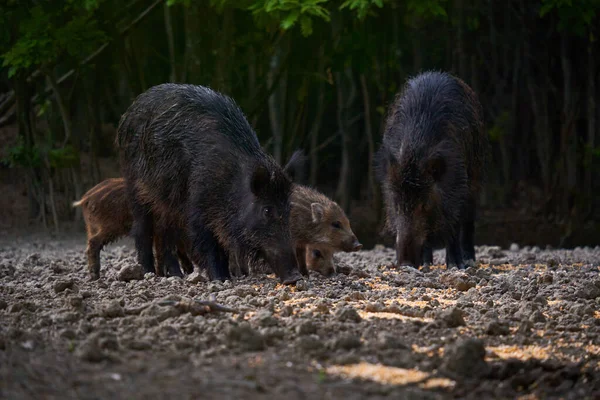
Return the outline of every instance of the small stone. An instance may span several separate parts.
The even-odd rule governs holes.
[[[193,271],[192,273],[186,276],[185,280],[190,283],[196,284],[197,283],[203,282],[207,281],[205,279],[199,271]]]
[[[333,348],[338,349],[348,350],[360,347],[362,344],[359,337],[351,334],[341,334],[338,338],[334,339],[333,344]]]
[[[278,323],[277,319],[274,317],[272,313],[266,310],[262,310],[264,311],[260,311],[254,316],[253,320],[256,321],[259,326],[264,327],[276,326]]]
[[[304,279],[300,279],[302,280],[297,281],[295,285],[297,291],[304,291],[308,289],[308,282]]]
[[[476,283],[474,279],[469,275],[463,272],[450,272],[445,274],[440,277],[440,282],[459,291],[467,291],[471,288],[475,287]]]
[[[120,303],[116,300],[112,300],[104,309],[102,312],[102,316],[106,318],[115,318],[122,317],[126,314],[124,314],[124,310]]]
[[[311,321],[305,321],[298,324],[295,329],[297,334],[300,335],[308,335],[316,333],[317,329],[316,325]]]
[[[75,351],[75,355],[79,358],[85,361],[92,362],[100,362],[108,358],[107,356],[99,345],[98,341],[98,337],[96,335],[92,335],[81,344]]]
[[[487,325],[485,329],[486,330],[486,334],[494,336],[501,336],[510,334],[510,329],[508,325],[497,320],[491,320]]]
[[[358,322],[362,321],[362,319],[358,313],[354,308],[350,307],[343,307],[337,309],[335,314],[338,320],[342,321],[343,322],[354,322],[358,323]]]
[[[517,333],[527,335],[529,335],[533,327],[533,323],[531,321],[527,320],[522,320],[519,325],[518,330],[517,328]]]
[[[280,301],[286,301],[290,299],[290,293],[288,287],[285,287],[282,291],[279,297]]]
[[[141,280],[145,278],[144,274],[141,267],[139,265],[132,263],[133,264],[128,264],[122,267],[119,271],[117,277],[118,281],[128,282],[134,280]]]
[[[80,308],[83,304],[83,296],[79,295],[74,295],[69,298],[69,304],[74,308]]]
[[[549,257],[546,262],[549,268],[553,268],[557,266],[558,266],[559,262],[556,257]]]
[[[319,313],[328,314],[329,314],[331,306],[326,300],[320,299],[322,300],[317,301],[316,305],[315,306],[315,311]]]
[[[265,349],[265,342],[261,334],[255,330],[247,323],[243,323],[238,326],[231,326],[227,329],[226,336],[229,341],[237,343],[241,348],[247,351],[259,351]]]
[[[152,348],[152,343],[148,340],[132,340],[127,343],[127,347],[132,350],[141,351],[147,350]]]
[[[7,302],[3,299],[0,299],[0,310],[3,310],[7,308],[8,306]]]
[[[368,302],[365,307],[365,311],[370,312],[381,312],[385,307],[383,303],[379,302]]]
[[[409,347],[399,339],[398,336],[387,332],[380,332],[377,336],[377,340],[376,342],[378,347],[382,349],[406,349]]]
[[[308,335],[306,336],[300,336],[296,341],[296,348],[302,351],[312,351],[319,350],[323,348],[323,344],[321,340],[315,335]]]
[[[293,307],[289,305],[287,305],[283,307],[280,312],[281,316],[286,317],[293,315]]]
[[[443,321],[448,327],[453,328],[465,325],[464,312],[460,308],[455,307],[442,311],[439,315],[439,319]]]
[[[592,281],[587,281],[582,284],[576,292],[575,296],[581,299],[586,299],[593,300],[600,297],[600,288]]]
[[[68,279],[70,280],[58,280],[54,283],[53,288],[55,293],[59,293],[64,291],[67,289],[72,289],[74,284],[74,280]]]
[[[76,336],[76,335],[75,331],[72,330],[67,328],[60,331],[60,337],[71,340],[75,338]]]
[[[550,273],[545,273],[537,277],[537,279],[538,283],[543,284],[552,284],[553,282],[553,275]]]
[[[510,246],[509,250],[512,252],[518,252],[519,250],[519,245],[516,243],[512,243]]]
[[[536,309],[531,315],[529,319],[533,322],[546,322],[546,318],[541,311],[537,310]]]
[[[459,341],[453,345],[448,346],[444,354],[440,370],[444,373],[452,378],[468,378],[481,377],[486,375],[489,367],[485,360],[486,351],[483,343],[480,339],[468,338]]]

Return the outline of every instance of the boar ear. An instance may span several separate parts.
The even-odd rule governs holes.
[[[311,205],[312,219],[313,223],[319,223],[323,218],[324,212],[324,208],[322,204],[318,203],[311,203]]]
[[[270,180],[270,175],[268,169],[261,165],[257,165],[254,170],[251,179],[251,189],[253,194],[258,196],[268,185]]]

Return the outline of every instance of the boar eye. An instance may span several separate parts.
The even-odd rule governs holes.
[[[316,258],[321,258],[322,256],[321,252],[319,250],[315,249],[313,251],[313,256]]]
[[[341,223],[338,221],[336,221],[332,223],[332,226],[336,229],[341,229]]]
[[[266,206],[264,207],[263,208],[263,216],[266,218],[270,218],[272,213],[272,211],[271,207],[267,206]]]

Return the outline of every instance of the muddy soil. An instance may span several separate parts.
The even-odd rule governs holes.
[[[308,281],[293,287],[281,286],[273,275],[257,274],[230,283],[206,282],[197,273],[185,279],[146,276],[136,280],[134,251],[130,239],[119,242],[103,251],[101,280],[88,282],[83,236],[52,238],[42,235],[5,238],[0,241],[0,397],[8,399],[201,398],[257,399],[386,398],[567,398],[600,398],[600,247],[571,250],[478,246],[479,267],[460,271],[438,266],[422,270],[390,268],[395,253],[381,246],[369,251],[336,255],[338,273],[328,279],[313,273]],[[444,260],[444,251],[434,253],[437,264]]]

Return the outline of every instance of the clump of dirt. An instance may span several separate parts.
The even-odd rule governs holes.
[[[101,279],[93,282],[88,279],[84,236],[53,238],[41,235],[0,239],[0,393],[7,398],[131,398],[168,397],[285,398],[446,397],[491,398],[539,397],[592,398],[600,393],[600,247],[569,250],[545,250],[514,245],[509,250],[486,245],[477,248],[479,265],[463,271],[445,269],[443,250],[434,252],[434,265],[425,269],[393,268],[394,250],[380,246],[370,251],[335,255],[339,273],[327,278],[314,274],[300,286],[282,286],[274,276],[257,274],[231,282],[210,282],[197,272],[184,279],[140,275],[130,239],[108,247],[103,251]]]

